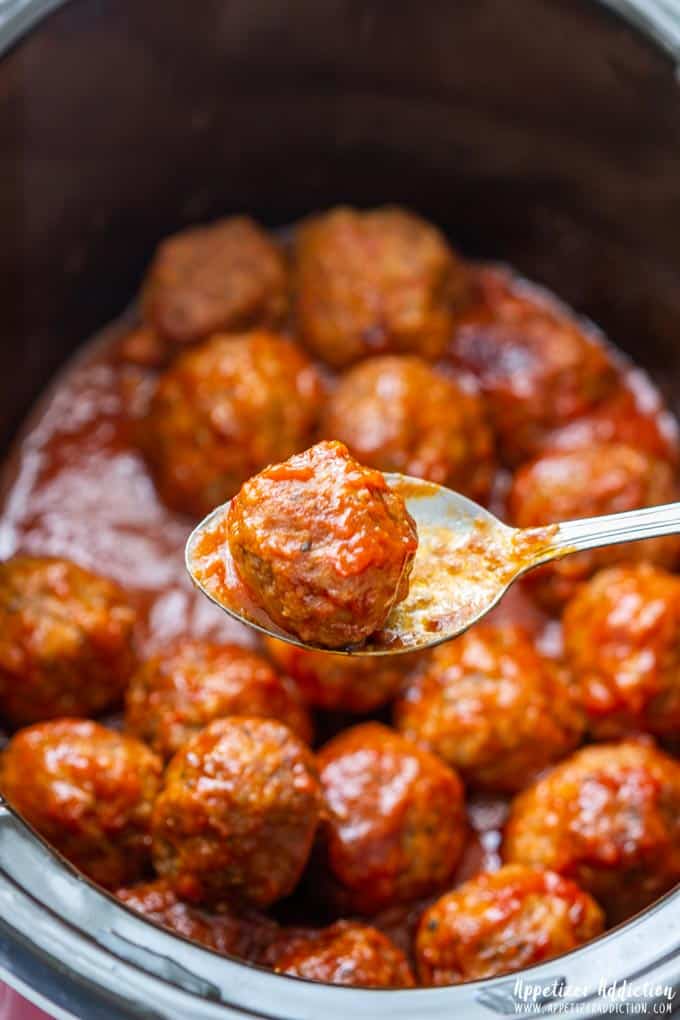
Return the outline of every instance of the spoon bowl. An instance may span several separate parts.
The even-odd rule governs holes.
[[[231,556],[225,524],[229,503],[216,508],[194,529],[186,545],[186,567],[195,584],[226,613],[264,633],[299,646],[337,654],[381,655],[422,650],[447,640],[469,628],[497,604],[513,581],[527,570],[558,555],[564,555],[570,549],[555,550],[555,540],[560,526],[521,530],[507,526],[488,511],[466,497],[430,482],[398,474],[384,475],[391,488],[401,495],[418,528],[419,543],[412,571],[408,597],[393,608],[384,627],[359,646],[335,649],[306,644],[294,635],[281,629],[253,600],[238,575]]]

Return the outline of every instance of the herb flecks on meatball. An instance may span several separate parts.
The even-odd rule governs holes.
[[[504,854],[506,861],[557,871],[575,881],[605,908],[610,923],[617,923],[641,909],[680,881],[680,763],[648,743],[631,740],[619,743],[595,745],[579,750],[518,796],[513,803],[505,833]]]
[[[358,644],[383,626],[392,607],[406,597],[417,541],[416,527],[400,496],[392,491],[381,473],[358,464],[341,443],[323,442],[279,465],[267,469],[247,482],[230,504],[227,521],[230,549],[241,578],[275,623],[309,643],[335,649]]]
[[[93,880],[110,889],[141,878],[150,863],[151,836],[150,829],[152,805],[161,781],[162,762],[150,749],[134,738],[118,734],[92,721],[66,718],[42,723],[21,730],[12,738],[0,757],[0,790],[7,799],[37,831],[71,862]]]
[[[163,788],[155,803],[152,822],[154,863],[159,874],[167,879],[181,897],[197,903],[219,901],[265,907],[290,893],[297,883],[308,858],[321,809],[321,793],[313,753],[288,727],[277,721],[255,717],[233,716],[213,722],[179,750],[166,769]]]
[[[483,873],[443,896],[425,911],[418,928],[416,939],[416,958],[419,978],[424,985],[443,986],[498,976],[538,964],[577,947],[600,934],[604,927],[604,914],[596,901],[573,882],[554,872],[536,870],[518,865],[508,865],[495,873]]]

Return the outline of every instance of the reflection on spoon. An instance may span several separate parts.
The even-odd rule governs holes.
[[[443,641],[465,629],[493,606],[516,575],[538,562],[537,556],[550,546],[556,527],[520,532],[506,526],[481,507],[462,496],[429,482],[394,474],[385,476],[390,486],[401,495],[418,526],[419,543],[407,598],[393,609],[384,628],[359,647],[335,650],[341,654],[382,654],[390,652],[410,651]],[[191,534],[186,549],[187,568],[197,586],[220,607],[239,619],[267,633],[302,646],[300,639],[282,630],[253,599],[239,577],[230,552],[226,527],[228,503],[212,512]]]

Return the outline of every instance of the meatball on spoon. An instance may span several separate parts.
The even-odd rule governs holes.
[[[493,608],[516,579],[533,568],[572,553],[602,546],[680,533],[680,502],[539,527],[521,529],[509,527],[472,500],[431,482],[397,474],[382,475],[391,493],[400,497],[408,514],[417,525],[418,546],[410,573],[407,594],[387,602],[384,623],[361,640],[339,644],[313,638],[313,628],[284,627],[267,612],[252,585],[245,583],[237,568],[229,538],[230,502],[217,508],[196,527],[186,545],[186,566],[195,584],[217,605],[235,618],[263,632],[299,646],[344,654],[378,655],[419,650],[442,643],[465,631]],[[315,605],[326,595],[332,604],[333,591],[324,590],[321,596],[305,590],[307,558],[323,553],[323,544],[317,541],[324,517],[317,505],[308,507],[310,513],[287,521],[286,550],[300,527],[295,580],[289,587],[300,598],[302,607]],[[314,499],[323,491],[323,477],[315,476]],[[271,577],[271,563],[260,564],[260,573]],[[362,617],[362,604],[357,603],[354,616]],[[314,527],[315,540],[310,542],[309,529]],[[295,504],[298,508],[302,495],[296,492]],[[264,499],[259,492],[258,511]]]

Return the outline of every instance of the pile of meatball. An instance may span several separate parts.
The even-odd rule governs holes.
[[[548,653],[534,631],[508,618],[493,618],[428,654],[379,658],[341,657],[268,640],[258,651],[187,637],[141,662],[137,653],[135,613],[118,585],[64,560],[19,555],[0,565],[0,714],[13,733],[0,759],[0,790],[17,811],[75,867],[147,918],[214,950],[293,976],[346,985],[401,988],[447,985],[508,973],[574,949],[643,908],[680,882],[680,764],[674,755],[680,718],[680,540],[672,537],[574,555],[528,575],[524,590],[560,627],[562,645]],[[153,394],[133,429],[163,501],[193,521],[236,495],[249,477],[321,440],[339,440],[363,466],[421,476],[493,505],[511,522],[524,527],[676,500],[678,446],[664,414],[630,382],[630,368],[590,324],[504,267],[470,264],[457,255],[437,228],[404,209],[338,209],[303,221],[284,244],[244,216],[186,231],[161,243],[143,284],[139,323],[121,343],[120,355],[153,374]],[[460,867],[471,832],[465,802],[478,794],[508,800],[500,869],[461,878]],[[413,919],[406,936],[391,939],[384,918],[396,910]],[[122,731],[95,720],[124,703]],[[322,921],[303,920],[310,900]]]

